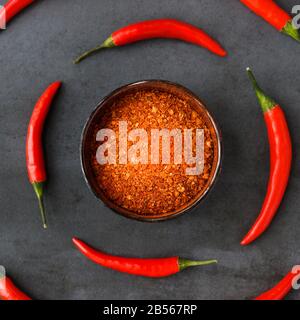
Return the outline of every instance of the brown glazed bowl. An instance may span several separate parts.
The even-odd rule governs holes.
[[[87,184],[94,194],[110,208],[117,213],[128,218],[147,222],[164,221],[178,216],[189,211],[201,202],[201,201],[208,193],[212,188],[214,184],[221,167],[222,151],[221,135],[214,119],[205,106],[197,96],[183,86],[170,82],[158,80],[145,80],[126,85],[114,91],[105,98],[99,103],[86,122],[81,139],[81,164],[83,173]],[[116,100],[125,95],[138,91],[155,89],[176,95],[181,98],[189,102],[194,108],[199,110],[203,115],[209,128],[213,132],[214,148],[214,157],[211,174],[206,188],[195,199],[179,210],[162,215],[154,216],[143,216],[123,208],[117,205],[109,199],[105,195],[98,184],[94,175],[90,159],[91,159],[90,141],[92,141],[94,124],[101,118],[104,108],[111,106]]]

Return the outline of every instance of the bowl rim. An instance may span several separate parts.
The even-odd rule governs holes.
[[[173,219],[193,210],[209,193],[215,185],[221,170],[221,166],[223,158],[223,142],[220,129],[212,113],[197,95],[189,89],[180,84],[166,80],[154,79],[147,80],[142,80],[123,85],[114,90],[100,100],[87,119],[83,127],[80,140],[80,156],[81,170],[85,181],[88,187],[98,200],[99,200],[107,207],[119,215],[133,220],[145,222],[159,222]],[[214,129],[217,139],[217,143],[218,157],[214,174],[211,179],[209,184],[206,189],[202,194],[186,207],[178,211],[165,216],[159,216],[155,218],[139,215],[122,207],[112,204],[114,203],[106,198],[106,202],[93,187],[88,179],[84,157],[84,142],[90,125],[96,113],[105,106],[105,102],[112,97],[125,89],[127,89],[144,84],[150,84],[152,83],[160,84],[160,83],[178,88],[189,95],[200,103],[204,109]]]

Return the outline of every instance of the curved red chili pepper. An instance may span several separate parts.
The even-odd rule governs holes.
[[[9,0],[3,7],[1,11],[0,12],[0,21],[2,18],[4,14],[6,23],[7,23],[16,15],[24,9],[35,1],[36,0]]]
[[[28,296],[17,288],[9,277],[3,277],[1,278],[0,279],[0,300],[32,300]]]
[[[200,29],[190,24],[173,19],[161,19],[157,20],[152,20],[141,22],[127,26],[116,31],[102,44],[91,50],[86,52],[73,62],[78,63],[93,53],[105,48],[110,48],[118,46],[122,46],[143,40],[157,38],[161,38],[176,39],[191,43],[205,48],[218,55],[223,57],[227,55],[227,53],[221,46],[221,45]]]
[[[270,98],[264,94],[258,85],[250,69],[248,69],[248,73],[252,81],[259,101],[263,110],[266,124],[267,125],[270,148],[270,175],[267,192],[260,214],[253,226],[241,243],[243,245],[248,245],[261,235],[270,225],[280,205],[286,190],[289,179],[292,159],[292,145],[289,130],[284,113],[279,105]]]
[[[292,17],[281,8],[272,0],[239,0],[254,12],[265,20],[275,28],[279,31],[293,38],[298,41],[300,41],[300,36],[298,30],[293,27]]]
[[[26,158],[28,175],[30,183],[32,184],[39,201],[39,204],[44,228],[47,228],[47,224],[46,219],[43,202],[43,185],[46,180],[46,172],[43,152],[42,139],[42,134],[45,121],[52,102],[56,94],[62,83],[60,82],[55,82],[48,87],[38,101],[35,106],[29,123],[27,135],[26,148]]]
[[[121,257],[109,255],[98,251],[92,248],[77,238],[73,238],[73,242],[78,249],[88,258],[96,263],[101,265],[105,267],[113,269],[117,271],[140,276],[156,278],[166,277],[177,273],[189,267],[207,265],[217,263],[217,260],[201,261],[194,261],[182,259],[178,257],[152,259],[130,258]]]
[[[300,269],[295,272],[296,271],[292,271],[285,276],[274,288],[262,294],[256,298],[254,299],[257,300],[283,300],[292,289],[293,282],[300,274]]]

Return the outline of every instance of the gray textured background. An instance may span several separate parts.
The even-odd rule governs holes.
[[[0,163],[0,261],[17,283],[36,299],[242,299],[252,297],[273,286],[294,265],[300,263],[299,207],[300,203],[299,138],[299,101],[300,45],[277,32],[235,0],[151,0],[41,0],[18,16],[0,36]],[[171,221],[157,224],[148,224],[132,221],[114,214],[92,195],[86,186],[81,173],[79,157],[80,136],[84,122],[99,100],[114,89],[126,83],[149,78],[166,79],[186,86],[200,96],[214,113],[223,133],[225,152],[222,172],[214,190],[200,207],[191,213]],[[252,246],[243,248],[238,244],[258,214],[265,192],[268,175],[268,143],[262,115],[245,72],[246,66],[251,66],[264,88],[284,106],[294,141],[294,166],[288,190],[278,215],[268,232]],[[182,19],[201,27],[221,42],[229,52],[229,58],[222,59],[198,47],[175,41],[156,40],[101,53],[78,66],[72,64],[73,57],[102,40],[114,30],[130,22],[161,17],[169,17]],[[99,248],[115,254],[144,257],[178,255],[190,258],[218,258],[220,262],[218,266],[190,270],[166,279],[156,280],[133,277],[102,268],[86,260],[72,245],[71,239],[74,234]],[[45,199],[50,225],[48,231],[42,230],[36,199],[28,180],[25,167],[25,139],[28,121],[34,104],[47,85],[58,78],[65,82],[48,119],[45,137],[49,178]],[[278,0],[279,4],[288,11],[296,4],[295,0]],[[289,299],[300,299],[300,292],[292,292]]]

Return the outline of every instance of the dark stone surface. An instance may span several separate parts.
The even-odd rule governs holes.
[[[271,287],[299,261],[300,236],[299,229],[300,182],[299,165],[299,99],[300,45],[275,31],[262,20],[252,14],[237,1],[211,0],[114,0],[55,0],[49,1],[41,0],[16,18],[1,35],[0,74],[0,149],[0,204],[0,261],[17,283],[36,299],[242,299],[251,297]],[[200,96],[214,113],[223,133],[225,152],[222,172],[213,192],[194,212],[168,222],[152,224],[131,221],[116,215],[102,205],[88,190],[81,173],[79,157],[80,136],[84,122],[100,99],[122,84],[149,78],[165,79],[182,84]],[[269,166],[268,144],[263,118],[245,72],[246,66],[251,66],[265,90],[282,104],[286,112],[294,142],[294,165],[288,190],[278,215],[268,232],[250,247],[243,248],[238,244],[258,214],[265,193]],[[77,66],[72,65],[72,59],[83,50],[97,44],[114,30],[130,22],[161,17],[169,17],[182,19],[201,27],[223,43],[230,55],[226,60],[213,55],[203,49],[180,42],[155,40],[104,52]],[[64,86],[57,99],[48,120],[45,135],[49,181],[45,198],[50,226],[48,231],[42,230],[35,196],[28,182],[25,166],[25,139],[28,120],[36,100],[50,82],[59,79],[64,80]],[[75,235],[101,249],[116,254],[141,257],[179,255],[190,258],[217,258],[220,265],[190,270],[166,279],[156,280],[133,277],[102,268],[88,261],[74,249],[70,239]],[[296,2],[279,0],[279,4],[289,11]],[[292,292],[289,299],[299,299],[299,292]]]

